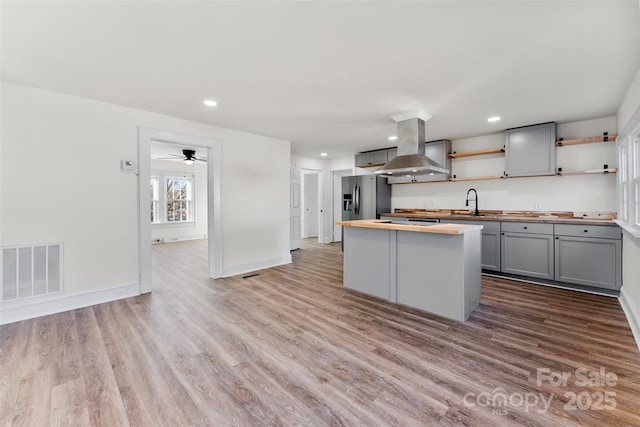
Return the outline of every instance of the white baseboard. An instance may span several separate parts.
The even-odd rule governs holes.
[[[171,236],[166,236],[162,237],[152,238],[152,244],[165,243],[169,243],[181,241],[198,240],[207,238],[207,236],[203,234],[199,234],[195,235],[191,235]]]
[[[4,302],[0,303],[0,325],[11,323],[57,313],[76,309],[130,297],[140,295],[140,284],[136,284],[122,285],[98,290],[72,294],[63,294],[39,298],[33,298],[22,300]]]
[[[622,286],[619,300],[622,308],[626,316],[628,321],[637,345],[640,351],[640,314],[635,306],[633,302],[626,293],[624,286]]]
[[[247,263],[227,266],[223,266],[223,277],[227,277],[246,273],[277,266],[291,263],[292,259],[291,254],[287,254],[280,257]]]

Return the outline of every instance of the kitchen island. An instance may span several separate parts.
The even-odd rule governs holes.
[[[470,314],[479,305],[481,290],[481,225],[446,224],[420,225],[395,224],[388,221],[374,220],[338,221],[344,228],[344,271],[343,282],[345,287],[379,297],[392,302],[409,306],[459,321],[466,321]]]

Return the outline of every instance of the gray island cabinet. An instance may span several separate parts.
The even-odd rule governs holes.
[[[394,303],[402,304],[459,321],[466,321],[470,314],[479,305],[481,290],[481,238],[482,226],[476,225],[449,224],[419,225],[393,224],[377,220],[362,220],[358,221],[341,221],[336,224],[344,225],[344,287],[379,297]]]

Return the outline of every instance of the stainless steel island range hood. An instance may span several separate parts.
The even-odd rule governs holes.
[[[398,154],[399,155],[374,172],[383,176],[420,175],[443,173],[449,173],[448,169],[437,163],[424,155],[425,127],[425,121],[432,117],[421,110],[392,116],[392,119],[397,122]]]

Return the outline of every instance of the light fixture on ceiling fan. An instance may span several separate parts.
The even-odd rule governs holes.
[[[184,156],[183,162],[188,165],[190,165],[194,163],[197,159],[195,156],[195,151],[186,149],[182,151],[185,157]]]

